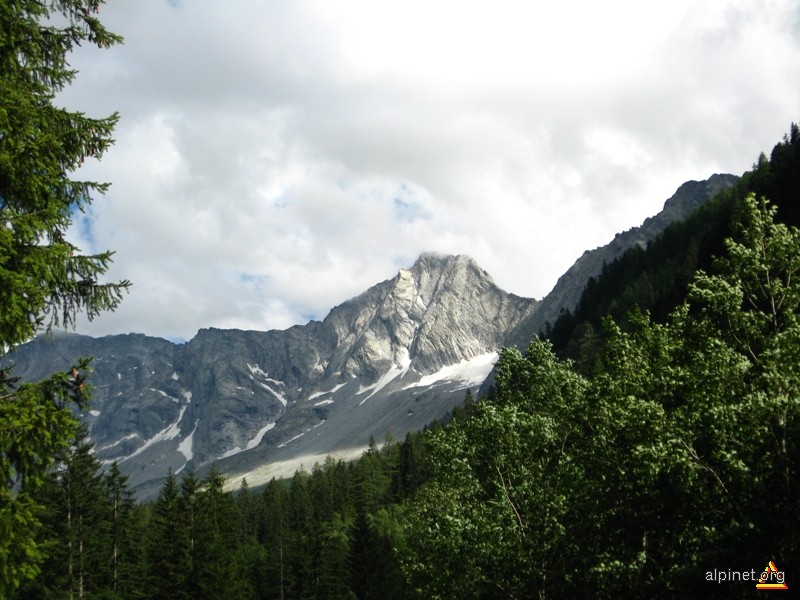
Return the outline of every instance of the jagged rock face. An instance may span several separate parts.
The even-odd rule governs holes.
[[[50,340],[40,339],[21,347],[12,357],[22,378],[33,381],[57,370],[67,370],[77,356],[94,356],[92,410],[83,415],[101,462],[117,461],[140,497],[153,496],[169,468],[178,473],[188,469],[200,470],[215,461],[226,474],[247,473],[271,463],[362,448],[372,435],[382,440],[389,431],[397,438],[442,416],[463,398],[465,388],[476,390],[491,369],[498,350],[507,343],[506,333],[534,311],[537,302],[502,292],[476,263],[468,257],[425,254],[410,268],[333,309],[323,322],[313,322],[281,331],[202,330],[184,345],[141,335],[108,336],[100,339],[66,334]]]
[[[506,293],[495,286],[490,276],[468,256],[442,257],[426,253],[408,270],[402,269],[395,278],[369,291],[370,301],[361,296],[333,310],[322,326],[332,329],[339,343],[328,369],[328,374],[338,371],[348,375],[378,377],[390,367],[412,363],[415,370],[423,375],[484,353],[504,342],[509,323],[515,323],[532,312],[536,302]]]

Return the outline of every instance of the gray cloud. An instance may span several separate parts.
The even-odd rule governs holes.
[[[112,275],[132,279],[135,287],[120,309],[80,328],[90,334],[135,331],[187,339],[200,327],[283,328],[315,316],[392,274],[426,250],[472,254],[506,290],[540,298],[578,256],[655,213],[681,183],[722,171],[741,173],[786,132],[800,105],[797,11],[792,1],[765,3],[743,0],[679,1],[658,5],[622,0],[601,3],[441,2],[294,1],[174,2],[110,2],[100,14],[107,25],[127,38],[124,45],[102,53],[86,47],[74,55],[77,82],[58,99],[65,105],[95,114],[122,113],[114,147],[101,161],[84,167],[85,175],[114,184],[73,234],[80,246],[118,251]]]

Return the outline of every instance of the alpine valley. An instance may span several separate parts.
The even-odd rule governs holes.
[[[78,357],[93,357],[91,410],[82,415],[99,460],[108,465],[115,461],[140,500],[156,496],[168,472],[201,472],[213,464],[228,477],[228,485],[236,488],[244,477],[252,487],[331,457],[346,459],[358,457],[373,439],[381,442],[389,435],[398,439],[443,417],[470,392],[476,395],[490,374],[502,346],[524,346],[563,309],[574,308],[587,281],[628,248],[645,245],[668,226],[738,180],[734,175],[715,175],[706,181],[684,183],[656,217],[616,237],[609,245],[585,253],[541,302],[502,291],[482,268],[470,257],[423,254],[411,267],[331,310],[325,319],[279,331],[253,331],[204,329],[184,345],[135,333],[94,338],[75,334],[56,334],[26,343],[9,356],[22,380],[38,380],[57,370],[68,370]]]

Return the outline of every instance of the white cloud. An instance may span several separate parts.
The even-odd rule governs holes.
[[[105,51],[82,47],[73,59],[81,74],[59,101],[95,115],[121,112],[116,144],[101,162],[84,166],[85,175],[114,184],[74,234],[86,248],[117,250],[112,275],[132,279],[135,287],[118,311],[80,329],[93,334],[133,331],[188,339],[199,327],[281,328],[307,320],[388,277],[426,250],[472,254],[505,290],[541,298],[584,249],[595,247],[654,213],[681,183],[723,171],[742,173],[797,120],[800,28],[795,3],[725,0],[646,3],[624,0],[606,2],[418,1],[391,2],[303,0],[167,2],[108,3],[101,14],[105,24],[126,37],[125,45]]]

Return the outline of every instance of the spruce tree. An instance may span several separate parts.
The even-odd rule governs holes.
[[[127,487],[127,476],[121,473],[115,461],[104,476],[106,496],[105,517],[107,524],[102,565],[106,572],[106,586],[114,597],[127,598],[131,597],[140,584],[140,550],[137,545],[134,511],[135,504],[133,494]]]
[[[74,80],[76,73],[68,64],[68,55],[74,47],[86,41],[104,49],[122,40],[105,29],[96,16],[102,0],[20,0],[0,4],[0,308],[0,358],[47,327],[74,325],[79,312],[91,318],[116,307],[129,282],[99,283],[111,260],[111,252],[87,256],[65,238],[75,212],[87,209],[93,194],[105,192],[107,184],[76,179],[73,175],[87,157],[100,158],[112,142],[111,133],[118,117],[93,118],[55,105],[55,95]],[[7,595],[24,580],[35,576],[43,555],[35,540],[39,524],[32,495],[42,483],[55,453],[75,438],[76,424],[68,404],[85,404],[84,362],[76,361],[74,366],[65,363],[63,371],[39,383],[17,386],[12,369],[0,369],[0,596]]]
[[[288,516],[289,536],[286,548],[286,563],[288,567],[286,580],[287,584],[287,599],[302,600],[313,595],[315,574],[314,570],[315,556],[317,549],[314,544],[315,538],[313,511],[308,481],[310,476],[302,467],[294,475],[291,481],[289,496]]]
[[[183,576],[185,589],[183,591],[190,597],[199,595],[199,585],[197,581],[197,571],[193,568],[199,547],[197,540],[200,523],[200,511],[199,506],[200,482],[193,471],[189,471],[181,480],[177,511],[182,540],[185,544],[186,560],[186,571]]]
[[[264,571],[262,584],[266,590],[264,597],[277,600],[283,600],[288,597],[288,587],[289,537],[288,514],[289,496],[285,484],[277,481],[273,478],[267,485],[262,496],[261,510],[258,535],[261,545],[265,548],[268,558],[266,571]]]
[[[65,468],[59,477],[63,498],[64,536],[58,541],[66,545],[68,584],[71,596],[75,598],[84,598],[90,592],[101,587],[102,583],[96,579],[101,573],[102,541],[104,524],[103,483],[99,470],[100,465],[93,455],[93,446],[82,440],[70,455]]]
[[[349,553],[349,529],[348,524],[339,514],[335,514],[332,519],[319,523],[319,529],[320,549],[319,554],[319,564],[317,578],[317,597],[321,600],[347,600],[352,597],[350,589],[350,572],[348,563]]]
[[[195,575],[197,586],[196,598],[209,599],[233,599],[243,597],[242,588],[245,582],[239,581],[235,575],[236,562],[240,557],[240,536],[239,519],[233,497],[224,491],[224,476],[213,466],[202,482],[202,489],[198,498],[198,516],[192,561],[192,571]]]
[[[35,500],[47,508],[40,513],[43,525],[37,541],[47,554],[41,574],[33,581],[24,583],[17,592],[19,598],[39,598],[56,597],[87,598],[108,590],[111,583],[106,565],[109,524],[105,498],[105,484],[99,461],[93,456],[93,446],[82,439],[59,455],[58,467],[48,477],[46,482],[38,492]],[[81,430],[81,437],[85,438],[85,430]]]
[[[147,540],[147,586],[150,592],[149,598],[171,600],[191,597],[187,592],[189,585],[189,575],[191,571],[191,540],[183,520],[180,489],[171,470],[155,502]]]

